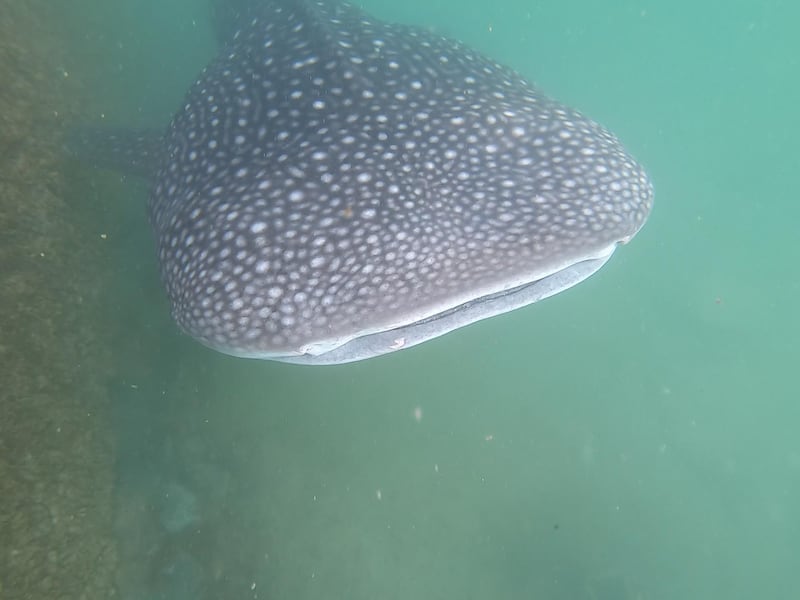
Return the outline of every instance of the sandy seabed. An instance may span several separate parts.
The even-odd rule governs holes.
[[[101,242],[90,213],[69,203],[60,142],[64,127],[78,113],[78,91],[64,68],[66,51],[59,16],[50,3],[40,0],[0,0],[0,245],[0,596],[5,600],[41,598],[56,599],[115,598],[116,543],[112,531],[112,500],[114,449],[107,416],[106,385],[109,363],[102,305],[104,261]]]

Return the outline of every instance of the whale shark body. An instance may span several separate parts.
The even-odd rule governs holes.
[[[516,73],[460,43],[419,28],[382,22],[349,4],[333,0],[252,1],[218,57],[199,75],[165,133],[158,141],[119,137],[133,171],[153,179],[149,208],[163,281],[177,322],[185,332],[211,348],[236,356],[313,364],[345,363],[407,348],[479,320],[527,305],[569,288],[600,269],[617,247],[637,234],[651,211],[654,191],[646,173],[609,131],[576,111],[550,99]]]

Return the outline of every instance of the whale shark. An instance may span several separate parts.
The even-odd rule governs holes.
[[[405,349],[475,322],[540,301],[579,283],[602,267],[618,247],[630,241],[647,220],[653,205],[653,188],[647,173],[609,130],[579,112],[550,98],[519,74],[459,42],[415,26],[385,22],[342,0],[246,0],[234,16],[225,15],[220,53],[197,77],[165,132],[93,132],[72,143],[76,156],[102,156],[94,162],[149,178],[151,185],[148,207],[163,282],[177,326],[204,345],[229,355],[307,364],[343,364]]]

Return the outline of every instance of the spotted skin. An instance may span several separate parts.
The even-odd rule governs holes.
[[[619,243],[627,242],[643,225],[651,209],[653,194],[648,176],[611,133],[585,116],[546,97],[517,74],[459,43],[417,28],[382,22],[344,2],[264,1],[248,12],[248,20],[192,86],[169,128],[149,204],[163,278],[176,321],[185,332],[212,348],[238,356],[317,364],[348,362],[406,348],[475,321],[531,303],[574,285],[601,267]]]

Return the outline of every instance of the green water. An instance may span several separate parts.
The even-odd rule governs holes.
[[[538,305],[489,320],[404,352],[352,365],[310,368],[236,359],[213,353],[176,332],[161,288],[144,210],[146,188],[142,183],[107,181],[101,201],[116,272],[105,284],[115,317],[115,378],[110,384],[120,451],[117,513],[134,524],[120,525],[122,598],[209,597],[292,599],[732,599],[800,597],[800,441],[795,370],[798,364],[797,253],[800,76],[799,4],[786,2],[502,2],[412,0],[394,5],[371,0],[363,6],[381,17],[434,27],[514,67],[552,95],[609,126],[648,169],[656,186],[656,208],[643,231],[590,280]],[[93,108],[114,123],[164,123],[215,48],[203,2],[176,0],[166,9],[153,0],[134,5],[117,0],[75,7],[75,47],[85,61],[70,68],[87,82]],[[166,485],[176,481],[196,494],[196,533],[172,536],[136,520],[137,511],[162,515]],[[151,547],[167,544],[177,549],[154,554]]]

